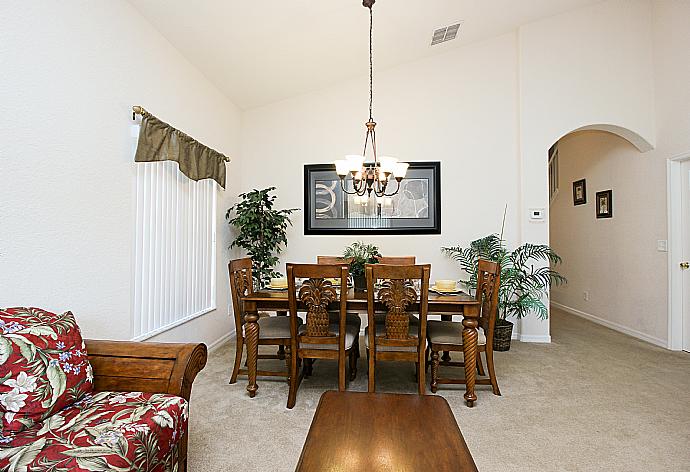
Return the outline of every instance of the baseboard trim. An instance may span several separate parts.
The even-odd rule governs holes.
[[[551,335],[519,335],[519,341],[527,343],[547,343],[545,344],[551,343]]]
[[[551,305],[566,312],[619,332],[660,347],[664,348],[668,348],[667,341],[655,337],[627,327],[618,323],[613,322],[568,306],[552,301],[551,300]]]
[[[236,336],[236,331],[234,328],[232,331],[222,336],[213,342],[208,345],[208,352],[210,353],[221,347],[225,343]]]

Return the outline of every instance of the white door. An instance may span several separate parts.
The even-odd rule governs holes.
[[[682,259],[678,268],[682,272],[683,314],[683,350],[690,352],[690,161],[687,160],[682,163],[682,209],[683,221],[682,225],[683,255]]]

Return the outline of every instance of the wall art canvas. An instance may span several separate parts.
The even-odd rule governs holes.
[[[612,201],[612,190],[605,190],[607,191],[596,192],[596,218],[612,218],[613,214]]]
[[[441,226],[440,183],[440,162],[411,162],[406,176],[399,184],[392,180],[387,189],[389,193],[400,187],[394,196],[377,198],[372,194],[371,199],[348,194],[342,187],[333,165],[324,164],[314,165],[305,165],[304,174],[305,234],[439,234]],[[351,179],[347,178],[345,190],[352,191]]]
[[[573,201],[574,205],[579,205],[586,204],[587,201],[586,196],[586,179],[582,179],[577,181],[573,182]]]

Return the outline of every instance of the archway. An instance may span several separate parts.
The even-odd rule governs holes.
[[[650,182],[665,182],[665,166],[657,160],[648,158],[643,154],[653,146],[637,133],[622,127],[610,125],[589,125],[580,127],[562,136],[555,142],[551,152],[549,207],[549,244],[564,259],[560,271],[570,280],[566,286],[551,288],[551,306],[556,310],[551,318],[551,327],[557,330],[559,313],[577,316],[663,346],[663,335],[643,314],[665,309],[665,284],[650,281],[649,273],[665,273],[666,257],[655,244],[663,239],[665,196],[664,192],[648,192]],[[553,181],[558,182],[557,190],[553,192]]]

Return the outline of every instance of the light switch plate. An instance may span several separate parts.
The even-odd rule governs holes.
[[[667,252],[668,250],[668,245],[667,240],[657,240],[657,251],[662,252]]]

